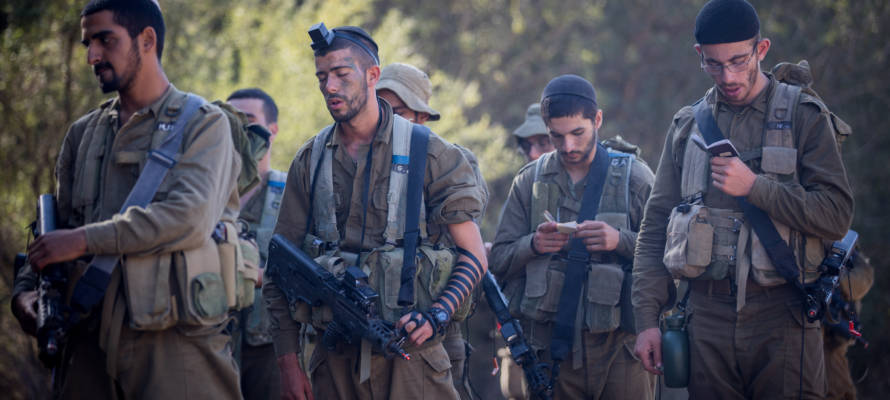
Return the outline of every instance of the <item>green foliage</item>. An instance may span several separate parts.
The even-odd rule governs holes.
[[[421,2],[402,0],[217,0],[209,1],[161,0],[168,28],[163,64],[168,77],[178,87],[217,100],[242,87],[262,87],[279,102],[281,131],[273,147],[272,166],[286,170],[297,148],[331,120],[318,89],[306,29],[322,20],[330,27],[347,24],[364,26],[379,42],[383,64],[406,61],[430,74],[435,88],[431,105],[442,113],[442,120],[429,125],[435,132],[476,152],[493,196],[483,227],[485,238],[492,238],[499,211],[514,173],[523,162],[511,146],[509,132],[522,123],[527,105],[539,99],[541,89],[556,75],[574,72],[593,81],[605,115],[604,138],[618,133],[641,146],[647,163],[656,165],[671,116],[682,105],[695,101],[711,83],[700,71],[692,37],[693,22],[702,0],[647,1],[641,0],[457,0],[445,2]],[[101,95],[80,45],[79,11],[85,1],[61,0],[8,0],[0,4],[0,172],[4,188],[0,193],[0,261],[0,306],[8,311],[12,255],[26,247],[26,225],[33,217],[36,194],[53,190],[53,164],[67,125],[111,95]],[[752,0],[762,18],[762,34],[772,40],[772,48],[763,66],[765,70],[779,61],[810,60],[817,88],[831,108],[853,126],[855,133],[843,148],[857,203],[854,225],[863,237],[863,246],[880,272],[887,265],[890,249],[880,244],[887,233],[890,171],[873,166],[890,151],[890,116],[890,81],[885,73],[890,46],[890,3],[880,0],[790,0],[782,2]],[[860,386],[860,396],[878,398],[890,389],[890,383],[879,378],[890,371],[890,364],[874,355],[890,353],[890,340],[883,335],[888,323],[890,276],[878,273],[875,287],[863,307],[865,331],[873,343],[869,351],[854,350],[853,371],[872,370]],[[7,311],[0,312],[0,365],[0,388],[14,386],[10,398],[39,398],[45,395],[47,375],[35,366],[33,354]]]

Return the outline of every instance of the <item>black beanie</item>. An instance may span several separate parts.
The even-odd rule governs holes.
[[[543,100],[554,95],[572,95],[581,97],[587,99],[596,104],[596,94],[593,85],[585,79],[576,75],[569,74],[556,77],[549,82],[543,90],[541,99]]]
[[[743,41],[753,38],[759,33],[760,25],[758,16],[752,5],[744,0],[711,0],[702,7],[696,18],[694,35],[697,43],[703,45],[710,44],[731,43]]]

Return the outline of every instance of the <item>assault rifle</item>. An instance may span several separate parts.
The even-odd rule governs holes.
[[[535,398],[543,400],[548,400],[552,398],[553,389],[549,379],[545,376],[545,371],[550,369],[547,364],[539,362],[534,352],[526,342],[519,321],[511,316],[508,307],[507,302],[499,286],[491,273],[487,271],[482,280],[483,289],[487,300],[497,318],[499,325],[499,331],[506,343],[513,359],[523,370],[530,390]]]
[[[831,248],[819,267],[820,275],[818,280],[806,286],[806,317],[812,323],[826,316],[831,317],[831,313],[826,313],[832,303],[833,296],[838,286],[840,277],[853,252],[858,236],[857,231],[849,230],[843,239],[833,243]],[[850,328],[852,333],[853,327],[851,323]],[[838,321],[828,321],[833,323]]]
[[[333,350],[337,342],[342,340],[350,344],[357,344],[363,339],[368,341],[373,348],[381,352],[387,359],[395,355],[410,361],[410,356],[402,347],[406,335],[397,335],[391,324],[376,317],[374,309],[378,294],[367,285],[367,276],[360,268],[353,266],[347,267],[342,280],[337,278],[283,236],[275,234],[270,241],[266,272],[283,292],[289,304],[306,303],[314,307],[325,305],[331,308],[334,320],[327,325],[322,341],[328,349]]]
[[[61,350],[67,339],[67,333],[70,326],[68,319],[70,308],[66,303],[64,297],[68,287],[68,276],[64,266],[60,264],[55,264],[44,267],[40,274],[38,285],[37,335],[39,351],[39,358],[46,368],[52,368],[57,366],[61,359]],[[31,226],[32,233],[35,238],[57,229],[57,212],[54,195],[44,194],[38,197],[37,208],[37,218]]]

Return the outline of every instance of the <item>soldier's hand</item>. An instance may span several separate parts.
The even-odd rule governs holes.
[[[727,194],[735,197],[746,196],[750,193],[756,179],[756,175],[737,157],[711,157],[710,163],[711,169],[711,176],[715,187]]]
[[[569,235],[561,233],[557,230],[557,222],[544,222],[537,226],[532,242],[533,247],[536,252],[541,254],[557,252],[561,250],[565,246],[569,239]]]
[[[578,225],[578,231],[573,235],[577,238],[582,238],[587,250],[591,252],[598,251],[612,251],[616,249],[618,245],[620,237],[619,231],[603,221],[593,221],[587,220]]]
[[[411,320],[411,313],[407,313],[400,318],[396,325],[396,330],[399,331],[404,328],[408,335],[409,342],[414,346],[418,346],[422,344],[427,340],[433,336],[433,331],[432,326],[429,321],[424,320],[423,324],[419,328],[416,322]]]
[[[291,353],[278,357],[277,361],[280,373],[281,398],[291,400],[315,400],[311,389],[311,385],[307,376],[300,366],[298,358],[296,353]]]
[[[658,375],[662,375],[661,340],[661,333],[658,327],[646,329],[637,335],[634,351],[635,354],[642,362],[644,369],[653,374]]]
[[[23,331],[30,335],[35,336],[37,329],[37,312],[38,292],[34,290],[30,291],[25,291],[20,293],[13,298],[12,309],[14,315],[17,319]]]
[[[28,253],[29,264],[38,272],[48,265],[73,260],[85,254],[87,245],[85,231],[80,228],[76,229],[66,229],[58,230],[46,233],[40,236],[29,246]]]

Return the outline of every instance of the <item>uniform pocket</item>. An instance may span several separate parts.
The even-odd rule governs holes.
[[[433,345],[419,351],[420,356],[432,370],[438,373],[443,373],[450,370],[452,365],[446,352],[443,345],[437,344],[438,345]]]
[[[524,294],[520,303],[520,310],[523,315],[531,319],[541,321],[549,320],[549,313],[555,312],[558,304],[558,294],[562,289],[564,278],[564,272],[551,269],[551,262],[549,257],[540,257],[532,260],[526,266],[526,272]]]
[[[777,271],[760,239],[753,229],[751,231],[751,271],[754,279],[759,285],[768,287],[780,285],[787,282]],[[789,241],[790,233],[790,228],[786,225],[777,222],[773,220],[773,224],[786,245]]]
[[[761,168],[764,172],[781,175],[786,175],[794,173],[797,163],[797,149],[788,147],[765,146],[762,150]]]
[[[592,332],[604,332],[614,330],[619,326],[621,317],[619,304],[621,296],[621,291],[624,278],[624,272],[618,264],[592,264],[588,277],[587,288],[587,295],[588,305],[585,316],[587,328]]]
[[[223,281],[219,274],[210,272],[206,272],[198,275],[192,279],[190,289],[192,294],[191,299],[193,308],[200,318],[213,318],[225,313],[228,309],[226,302],[225,289]]]
[[[681,204],[672,210],[667,229],[667,239],[663,261],[668,270],[676,277],[696,278],[704,273],[711,260],[714,236],[714,228],[707,221],[708,209],[700,205]]]

